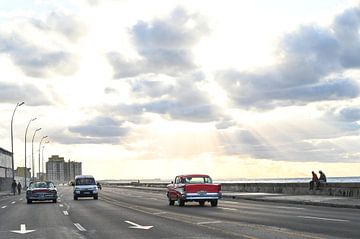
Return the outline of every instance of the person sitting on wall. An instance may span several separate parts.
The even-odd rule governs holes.
[[[321,183],[326,183],[327,179],[326,180],[326,176],[320,169],[319,174],[320,176],[318,181],[317,184],[317,189],[320,187]]]
[[[312,172],[312,179],[309,184],[310,184],[310,188],[308,189],[313,190],[314,188],[314,184],[316,183],[317,185],[319,180],[317,175],[313,170]]]

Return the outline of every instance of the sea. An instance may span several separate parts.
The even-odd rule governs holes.
[[[215,184],[216,183],[306,183],[310,181],[312,179],[310,177],[306,178],[276,178],[254,179],[248,179],[244,178],[238,179],[214,179]],[[101,180],[102,182],[111,183],[132,183],[136,182],[145,183],[169,183],[173,180],[169,179],[164,179],[156,178],[154,179],[128,179],[110,180],[112,179],[106,180]],[[327,182],[332,183],[360,183],[360,177],[358,176],[353,176],[351,177],[327,177]]]

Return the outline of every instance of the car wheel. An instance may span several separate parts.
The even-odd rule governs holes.
[[[29,204],[33,203],[32,202],[32,200],[28,199],[27,202]]]
[[[214,207],[216,207],[218,204],[218,200],[212,200],[211,202],[211,206]]]
[[[57,199],[53,199],[53,203],[57,203]]]
[[[74,196],[74,200],[78,200],[78,197],[76,196]]]
[[[98,196],[94,196],[94,200],[98,200]]]
[[[174,200],[170,200],[169,198],[169,205],[172,206],[174,205],[175,201]]]
[[[205,204],[205,202],[206,201],[203,200],[199,201],[199,205],[202,206],[206,205]]]
[[[178,199],[179,206],[181,207],[185,206],[185,200],[181,199]]]

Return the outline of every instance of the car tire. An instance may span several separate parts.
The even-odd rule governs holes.
[[[74,196],[74,200],[78,200],[78,197],[76,196]]]
[[[218,204],[218,200],[212,200],[211,202],[211,206],[214,207],[216,207]]]
[[[174,205],[175,201],[174,200],[170,200],[169,198],[169,205],[172,206]]]
[[[98,196],[94,196],[94,198],[93,196],[94,200],[98,200]]]
[[[27,200],[27,204],[31,204],[32,202],[32,200],[28,199]]]
[[[185,200],[181,199],[178,199],[179,206],[181,207],[185,206]]]
[[[199,201],[199,205],[203,207],[204,205],[205,207],[205,202],[206,201],[203,200]]]
[[[57,203],[57,199],[53,199],[53,201],[52,199],[53,203]]]

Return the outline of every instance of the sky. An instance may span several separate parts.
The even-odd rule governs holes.
[[[0,0],[0,147],[11,151],[10,123],[16,104],[25,101],[24,105],[18,107],[14,116],[14,153],[15,167],[24,165],[25,129],[31,119],[36,118],[30,124],[27,136],[27,160],[31,158],[31,140],[36,128],[42,128],[34,137],[34,155],[37,159],[41,138],[48,135],[49,143],[44,146],[44,159],[57,154],[68,160],[82,162],[84,174],[92,174],[98,179],[170,179],[179,174],[205,173],[216,179],[311,177],[311,171],[323,170],[328,176],[360,176],[360,2],[351,0],[301,0],[202,1],[74,0]],[[35,165],[27,165],[38,171],[37,160]]]

